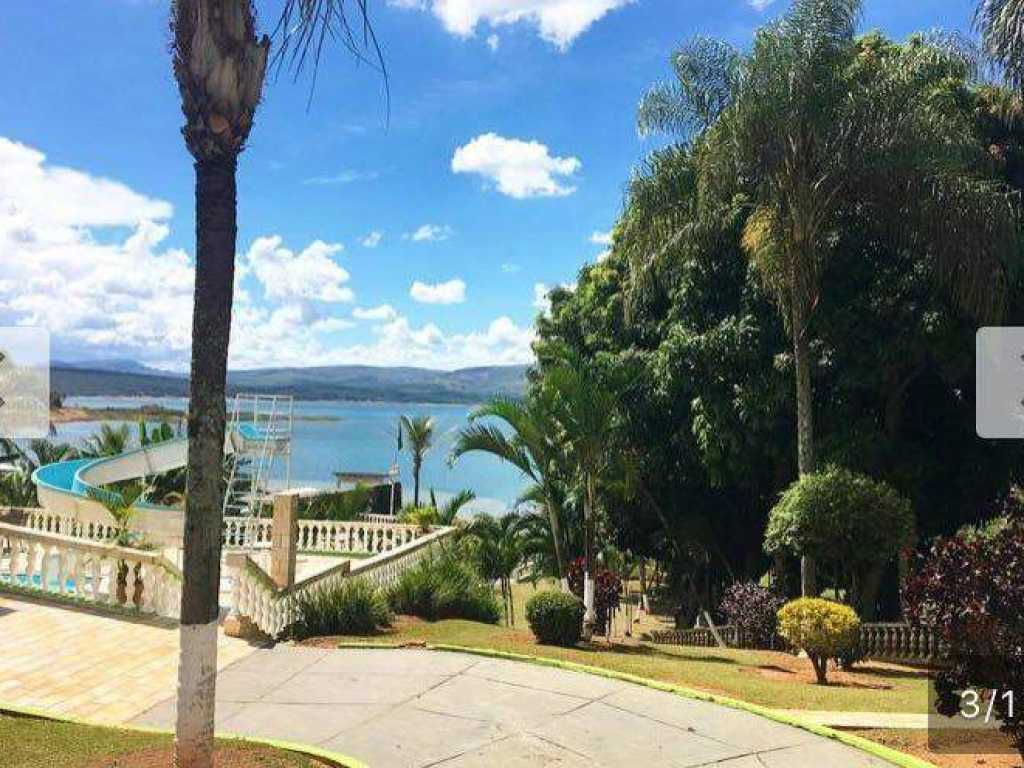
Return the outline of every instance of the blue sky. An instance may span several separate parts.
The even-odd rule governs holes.
[[[569,282],[606,247],[593,235],[609,231],[621,207],[623,188],[631,169],[651,147],[634,132],[635,105],[646,86],[668,75],[666,58],[675,45],[700,32],[745,46],[757,26],[785,10],[785,0],[369,0],[389,72],[390,114],[386,113],[381,77],[339,50],[325,57],[309,110],[310,79],[272,78],[239,170],[239,287],[232,348],[234,367],[347,363],[404,364],[449,368],[476,364],[526,362],[540,287]],[[0,324],[41,324],[51,328],[56,358],[131,357],[166,368],[185,368],[188,354],[194,214],[192,166],[179,135],[181,118],[169,61],[166,0],[43,0],[9,4],[0,31],[0,95]],[[968,0],[866,0],[863,29],[878,27],[898,39],[919,28],[967,29],[973,6]],[[279,0],[257,3],[265,26],[274,21]]]

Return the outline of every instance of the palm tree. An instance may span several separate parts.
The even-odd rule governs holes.
[[[419,508],[420,490],[420,475],[423,461],[426,454],[433,445],[435,433],[435,423],[432,417],[426,416],[419,416],[413,417],[402,415],[401,420],[401,429],[405,436],[405,447],[412,460],[414,480],[414,506]]]
[[[210,768],[212,761],[216,665],[216,640],[221,557],[220,520],[224,490],[222,463],[226,416],[225,390],[233,291],[237,226],[236,183],[237,161],[246,144],[262,94],[271,46],[270,37],[258,35],[255,0],[170,0],[173,70],[179,89],[185,122],[182,132],[187,149],[194,158],[196,206],[196,260],[188,424],[188,454],[175,758],[177,768]],[[276,29],[278,62],[300,71],[307,62],[315,68],[325,42],[338,41],[356,53],[376,44],[368,19],[367,0],[284,0]],[[348,21],[354,5],[362,35],[361,47]]]
[[[522,519],[516,512],[509,512],[499,518],[484,514],[477,516],[467,529],[465,534],[476,540],[475,552],[481,574],[485,578],[499,583],[506,615],[506,625],[514,627],[514,616],[515,610],[512,583],[515,573],[522,563],[524,555],[523,544]]]
[[[93,434],[86,439],[79,452],[83,457],[92,458],[98,458],[118,455],[126,451],[131,441],[130,427],[125,423],[117,427],[105,423],[100,426],[100,431]]]
[[[462,508],[476,499],[476,493],[469,489],[463,489],[447,500],[444,504],[439,507],[435,504],[433,505],[438,509],[437,520],[437,524],[444,526],[450,526],[454,525]],[[431,493],[433,500],[433,490]]]
[[[1021,33],[1024,28],[1024,2],[1020,0],[979,0],[975,23],[981,33],[985,53],[1002,67],[1007,81],[1017,91],[1024,89],[1024,38]]]
[[[567,358],[558,361],[545,371],[541,386],[549,392],[554,406],[554,421],[558,427],[557,440],[562,444],[574,470],[582,500],[584,531],[584,636],[590,638],[596,623],[594,585],[596,512],[598,508],[600,487],[611,482],[618,482],[625,474],[621,453],[615,448],[619,431],[618,383],[601,374],[595,366],[576,359]],[[617,374],[622,375],[626,370],[618,370]]]
[[[820,280],[840,215],[856,210],[909,247],[926,251],[939,281],[947,283],[962,307],[990,320],[1001,313],[1005,281],[1000,260],[1015,247],[1014,210],[1004,186],[978,176],[978,151],[971,125],[943,78],[965,80],[971,66],[966,57],[943,41],[918,39],[904,46],[885,45],[878,36],[858,42],[854,35],[862,0],[796,0],[782,19],[759,30],[751,53],[744,55],[728,44],[699,37],[672,55],[677,83],[656,86],[641,102],[637,123],[642,134],[657,130],[684,133],[681,167],[691,201],[679,205],[679,186],[639,183],[640,220],[650,217],[663,223],[688,217],[696,205],[707,210],[740,205],[748,211],[742,244],[779,307],[792,340],[796,388],[798,464],[800,475],[815,471],[811,319],[821,297]],[[660,254],[645,242],[630,254],[636,275],[648,274]],[[802,566],[803,594],[816,593],[813,563],[805,557]],[[667,242],[700,233],[700,223],[688,218],[688,230]]]
[[[9,463],[13,465],[13,470],[0,475],[0,505],[16,507],[38,507],[39,503],[35,483],[31,481],[33,473],[41,466],[55,463],[73,458],[76,454],[74,449],[68,444],[51,442],[45,439],[32,439],[26,448],[11,440],[0,439],[0,463]]]
[[[514,466],[533,483],[529,500],[540,503],[546,512],[558,577],[563,589],[567,589],[567,562],[562,524],[569,484],[564,453],[557,439],[557,426],[554,421],[550,392],[535,391],[522,400],[499,396],[470,413],[470,425],[461,431],[452,450],[453,460],[469,452],[488,453]]]

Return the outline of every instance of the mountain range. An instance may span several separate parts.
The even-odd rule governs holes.
[[[522,396],[527,386],[525,365],[475,367],[449,371],[410,367],[345,366],[271,368],[228,372],[228,395],[241,391],[262,394],[289,394],[300,400],[330,400],[402,402],[469,403],[480,402],[495,395]],[[51,365],[51,389],[65,396],[108,396],[184,397],[188,395],[188,379],[186,375],[153,369],[132,360],[116,359],[101,361],[75,362],[54,361]]]

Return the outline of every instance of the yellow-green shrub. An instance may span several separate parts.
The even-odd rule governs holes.
[[[806,652],[813,665],[819,684],[827,684],[827,665],[829,659],[839,657],[855,649],[859,642],[860,621],[855,611],[848,606],[828,600],[816,598],[801,598],[787,603],[778,612],[778,633],[793,646]]]

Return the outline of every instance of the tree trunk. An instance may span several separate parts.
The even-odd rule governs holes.
[[[862,621],[868,622],[875,621],[877,617],[876,605],[878,601],[878,595],[887,566],[887,562],[872,566],[857,583],[852,602],[857,609]]]
[[[815,471],[814,439],[813,430],[813,393],[810,366],[810,353],[806,311],[806,307],[800,297],[795,297],[793,303],[792,326],[796,380],[798,457],[798,470],[801,477]],[[801,590],[803,597],[817,596],[815,564],[812,558],[804,555],[801,560]]]
[[[560,586],[563,591],[568,592],[567,567],[563,546],[560,516],[560,510],[553,504],[549,502],[546,504],[548,513],[549,523],[551,530]]]
[[[585,612],[583,626],[583,635],[585,640],[590,640],[596,625],[595,596],[594,591],[593,548],[594,543],[593,526],[593,479],[588,475],[585,481],[586,485],[584,497],[584,604]]]
[[[222,469],[226,415],[226,377],[233,294],[236,235],[236,160],[230,159],[196,161],[196,191],[197,241],[188,434],[187,484],[185,516],[175,763],[179,768],[209,768],[212,764],[221,552],[221,529],[224,488]]]
[[[420,472],[421,466],[418,460],[414,464],[414,506],[418,509],[420,502],[419,498],[420,492]]]

